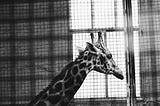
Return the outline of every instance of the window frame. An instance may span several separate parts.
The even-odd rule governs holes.
[[[92,33],[99,32],[99,31],[107,33],[108,32],[120,32],[118,31],[126,33],[125,32],[125,25],[122,26],[124,27],[116,27],[116,24],[115,27],[101,28],[94,28],[94,12],[93,5],[94,7],[93,0],[89,0],[91,1],[91,28],[86,28],[82,29],[84,28],[80,29],[82,28],[79,29],[75,28],[77,29],[70,28],[69,31],[70,29],[70,34],[72,35],[76,33]],[[127,96],[125,97],[108,97],[108,93],[107,92],[108,92],[107,87],[108,89],[108,84],[107,84],[106,85],[106,96],[105,98],[92,98],[94,102],[95,101],[99,101],[99,99],[103,100],[101,101],[105,100],[106,101],[111,99],[112,100],[116,100],[114,99],[119,100],[126,100]],[[88,98],[74,98],[77,102],[80,101],[86,101],[84,102],[88,101],[92,101]],[[136,31],[138,31],[139,34],[140,31],[139,26],[133,26],[133,33]],[[70,8],[71,6],[71,0],[70,0],[69,5]],[[117,23],[117,18],[115,15],[115,20]],[[116,12],[118,11],[114,10],[115,14],[116,14]],[[127,62],[126,64],[126,68],[128,66]],[[115,3],[114,4],[114,5],[117,10]],[[106,34],[104,34],[104,37],[106,37]],[[139,96],[141,95],[137,96],[135,97],[141,97]],[[141,87],[140,88],[140,93],[141,91]],[[123,4],[123,0],[122,0],[122,4]],[[107,80],[106,78],[106,84],[107,82]],[[127,86],[127,81],[126,84]],[[141,86],[141,84],[139,85]],[[124,11],[124,8],[123,9]],[[71,9],[70,10],[71,12]],[[124,18],[124,15],[123,16]],[[70,20],[71,22],[71,19]]]

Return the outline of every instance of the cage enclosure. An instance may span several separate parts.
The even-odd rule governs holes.
[[[160,106],[160,29],[160,0],[1,0],[0,3],[0,106],[26,106],[42,90],[47,87],[51,80],[61,72],[62,68],[72,61],[76,59],[78,55],[78,47],[85,48],[87,42],[92,42],[90,36],[91,32],[95,35],[95,39],[98,39],[98,32],[102,32],[102,36],[105,44],[108,49],[112,54],[115,62],[122,71],[125,78],[121,81],[112,75],[106,75],[94,71],[90,72],[70,103],[69,106],[148,106]]]

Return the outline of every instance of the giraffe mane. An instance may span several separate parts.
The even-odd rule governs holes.
[[[49,90],[56,81],[56,77],[52,78],[52,79],[47,87],[46,87],[41,91],[39,93],[28,105],[28,106],[32,106],[32,104],[35,104],[40,98],[44,98],[43,97],[48,90],[49,92]],[[59,75],[61,75],[60,78],[62,76],[66,73],[64,72],[76,63],[73,61],[68,64],[63,68],[62,67],[62,71],[61,71]],[[64,73],[63,75],[61,73]]]

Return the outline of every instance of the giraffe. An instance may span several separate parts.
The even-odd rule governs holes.
[[[34,100],[33,100],[27,105],[30,106],[67,106],[78,90],[82,84],[86,77],[88,73],[94,70],[101,73],[108,74],[112,74],[117,77],[117,78],[122,79],[124,78],[122,73],[118,67],[115,63],[113,59],[111,54],[105,48],[103,44],[102,45],[103,39],[102,41],[101,33],[99,33],[98,36],[98,40],[95,44],[93,41],[95,40],[92,40],[92,44],[88,42],[86,44],[86,48],[82,50],[81,48],[79,51],[79,55],[75,60],[71,62],[63,68],[61,72],[51,80],[50,84],[36,96]]]

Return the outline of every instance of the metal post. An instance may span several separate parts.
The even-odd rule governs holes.
[[[91,27],[93,30],[94,26],[94,6],[93,8],[94,5],[93,0],[91,0]]]
[[[125,32],[124,30],[125,34],[126,52],[125,51],[126,59],[126,67],[127,83],[127,106],[136,106],[136,98],[135,81],[135,69],[134,54],[134,50],[133,33],[132,16],[132,9],[131,0],[123,0],[123,7],[124,13],[123,11],[124,16],[124,20]]]

